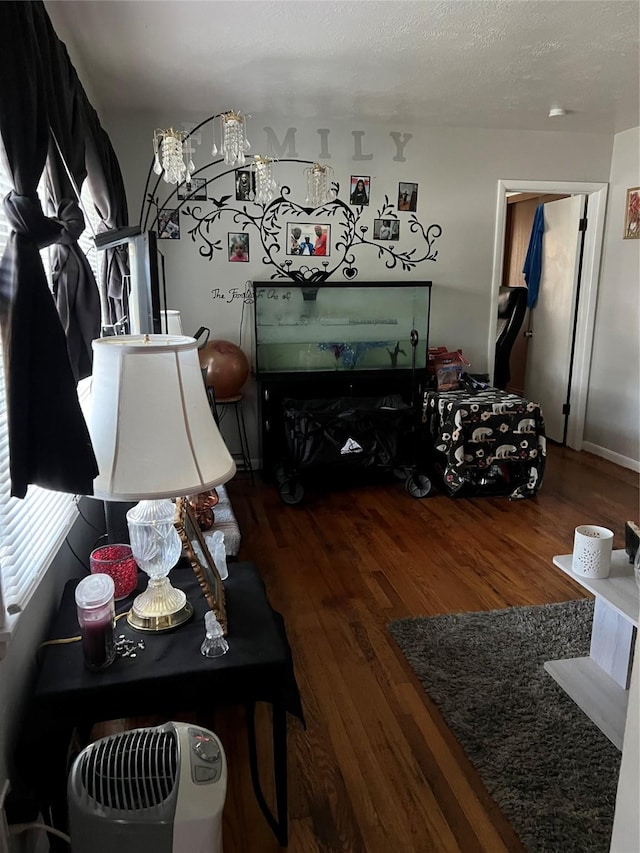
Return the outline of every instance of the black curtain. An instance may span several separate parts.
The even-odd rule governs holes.
[[[7,399],[12,494],[23,498],[30,483],[61,491],[91,495],[97,466],[88,432],[77,398],[75,377],[69,359],[65,334],[46,280],[38,250],[59,241],[66,242],[79,226],[72,210],[61,210],[61,219],[45,217],[36,192],[49,147],[51,127],[55,133],[73,123],[66,108],[56,96],[64,82],[53,78],[58,41],[41,2],[4,2],[0,6],[0,130],[14,187],[3,202],[12,230],[5,253],[0,262],[0,326],[2,333]]]
[[[86,158],[89,184],[98,213],[102,221],[101,232],[128,225],[128,211],[125,189],[118,161],[108,136],[101,126],[96,113],[89,103],[85,100]],[[113,324],[124,318],[126,311],[125,279],[129,272],[128,250],[124,247],[104,250],[104,260],[101,272],[101,285],[107,322]]]
[[[56,80],[59,94],[50,91],[48,97],[49,119],[51,131],[47,162],[47,189],[51,208],[48,212],[64,225],[62,237],[52,248],[52,264],[53,291],[61,322],[66,336],[69,358],[76,381],[90,376],[92,368],[92,341],[100,335],[100,298],[94,275],[86,256],[77,242],[85,227],[85,220],[77,200],[76,189],[79,191],[86,177],[83,102],[84,94],[64,46],[52,33],[48,19],[41,21],[44,30],[39,37],[40,43],[49,46],[47,58],[49,71],[48,80]]]

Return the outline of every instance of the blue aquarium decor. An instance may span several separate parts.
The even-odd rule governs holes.
[[[353,369],[357,367],[363,355],[371,349],[386,348],[393,345],[393,342],[385,341],[365,341],[367,342],[345,343],[322,342],[318,344],[318,348],[322,351],[332,351],[336,360],[336,368],[338,368],[340,361],[345,369]]]

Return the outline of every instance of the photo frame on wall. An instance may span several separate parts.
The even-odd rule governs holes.
[[[245,233],[240,233],[228,232],[228,258],[229,262],[249,262],[249,235]]]
[[[287,242],[287,255],[296,256],[304,256],[325,257],[331,255],[331,227],[328,223],[306,222],[288,222],[286,236]]]
[[[399,211],[416,212],[417,208],[418,184],[411,182],[400,182],[398,190],[398,202],[397,206]]]
[[[192,568],[207,602],[222,627],[223,635],[227,635],[227,621],[224,586],[221,578],[198,523],[194,511],[186,497],[178,497],[176,501],[174,524],[182,542],[184,552]]]
[[[368,206],[370,199],[370,187],[371,181],[370,176],[356,176],[352,175],[350,179],[350,204],[356,206]]]
[[[206,178],[193,177],[189,183],[183,183],[178,187],[177,196],[178,200],[184,200],[188,199],[197,200],[207,200]]]
[[[235,190],[236,200],[241,201],[250,201],[255,198],[256,184],[256,180],[255,173],[249,169],[237,169],[235,175]]]
[[[623,239],[640,239],[640,187],[636,187],[627,189],[624,225],[624,230]]]
[[[396,219],[374,219],[373,239],[378,240],[386,241],[390,240],[398,240],[400,232],[400,222]]]
[[[169,209],[165,208],[158,211],[157,232],[158,239],[180,239],[180,212],[176,209]]]

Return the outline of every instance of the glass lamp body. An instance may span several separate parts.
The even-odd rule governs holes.
[[[186,621],[193,612],[184,592],[173,587],[168,578],[168,574],[180,557],[182,544],[174,524],[174,504],[168,499],[141,501],[126,514],[133,554],[138,565],[149,577],[148,588],[135,599],[128,618],[129,624],[141,630],[156,631],[169,630]]]

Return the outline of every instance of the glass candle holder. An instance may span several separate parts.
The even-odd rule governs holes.
[[[105,574],[92,574],[80,580],[75,591],[78,621],[80,626],[85,666],[92,671],[99,671],[110,665],[115,658],[114,630],[115,620],[114,595],[114,583],[112,578]]]
[[[114,580],[115,600],[119,600],[127,597],[136,589],[138,580],[138,567],[132,553],[131,546],[124,544],[114,544],[112,545],[105,545],[95,549],[90,556],[90,569],[92,574],[98,573],[109,575]]]

